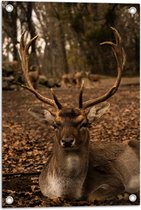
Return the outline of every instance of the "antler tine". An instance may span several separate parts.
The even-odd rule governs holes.
[[[24,75],[27,85],[21,85],[25,88],[31,92],[41,101],[54,107],[56,107],[57,104],[54,101],[54,100],[48,98],[43,96],[38,92],[35,90],[30,80],[29,73],[29,53],[28,51],[30,47],[33,42],[34,41],[39,37],[37,36],[33,37],[27,44],[24,39],[25,33],[26,32],[23,32],[21,37],[20,44],[20,53],[22,68]]]
[[[82,80],[82,81],[79,94],[79,108],[81,109],[83,106],[83,94],[84,84],[84,80]]]
[[[110,45],[113,51],[116,58],[117,64],[117,68],[118,74],[117,79],[115,83],[110,89],[110,90],[105,93],[105,94],[101,96],[96,98],[96,99],[89,100],[83,103],[83,109],[85,109],[92,106],[102,102],[106,100],[116,93],[120,84],[123,68],[125,64],[126,56],[123,48],[121,44],[122,42],[122,41],[121,37],[119,33],[115,28],[111,27],[112,31],[113,30],[116,42],[116,43],[111,42],[109,41],[101,43],[101,45],[107,44]]]
[[[29,47],[30,47],[34,40],[35,41],[38,37],[38,35],[37,35],[31,39],[27,44],[25,48],[27,55],[28,53]]]
[[[62,106],[59,101],[56,95],[55,94],[53,89],[51,87],[51,92],[53,96],[56,106],[57,104],[58,109],[60,109],[61,111],[62,107]]]

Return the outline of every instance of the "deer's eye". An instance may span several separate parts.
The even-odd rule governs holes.
[[[89,125],[87,121],[83,122],[80,126],[80,128],[85,128],[89,126],[87,125]]]
[[[61,123],[57,122],[54,122],[53,126],[55,129],[59,129],[61,127]]]

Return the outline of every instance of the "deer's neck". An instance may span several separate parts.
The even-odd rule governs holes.
[[[52,170],[51,168],[52,173],[57,175],[58,176],[68,177],[73,179],[75,177],[85,176],[87,172],[88,166],[88,149],[84,148],[85,149],[81,148],[77,150],[70,150],[66,151],[61,148],[58,148],[56,144],[54,147],[53,155],[51,160]]]
[[[80,148],[79,150],[73,151],[65,151],[61,148],[58,147],[58,145],[54,145],[54,147],[53,154],[48,166],[47,175],[46,177],[47,183],[46,187],[44,188],[46,196],[50,196],[51,197],[55,196],[60,197],[78,199],[82,196],[83,189],[83,185],[87,174],[88,166],[88,149],[86,148]]]

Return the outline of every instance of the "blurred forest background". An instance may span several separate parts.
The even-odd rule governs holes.
[[[59,3],[37,2],[24,2],[2,2],[2,10],[3,20],[2,25],[3,29],[2,33],[3,41],[2,57],[3,61],[3,76],[7,77],[12,75],[11,80],[17,79],[19,81],[22,73],[20,63],[18,51],[18,44],[22,31],[28,31],[28,37],[34,37],[37,33],[39,37],[36,42],[32,44],[30,63],[31,71],[38,69],[42,75],[41,80],[47,80],[44,78],[54,78],[58,84],[63,76],[61,75],[79,72],[96,75],[106,75],[115,76],[116,72],[115,69],[116,63],[110,48],[106,46],[100,46],[101,41],[114,40],[113,34],[110,29],[111,26],[115,27],[120,33],[123,39],[123,43],[127,56],[127,60],[125,68],[124,75],[131,76],[135,76],[139,75],[139,36],[139,5],[121,4],[80,3]],[[136,14],[132,16],[129,12],[130,6],[135,6],[137,10]],[[12,12],[7,12],[5,8],[8,3],[12,4],[14,8]],[[7,88],[7,81],[3,80],[3,88]]]
[[[78,107],[79,88],[83,78],[85,82],[84,97],[86,101],[100,96],[112,87],[116,79],[117,72],[116,61],[112,51],[109,46],[101,46],[100,43],[104,41],[115,41],[111,26],[116,28],[122,36],[123,44],[126,54],[126,63],[118,93],[109,100],[111,104],[111,108],[100,121],[90,126],[90,136],[91,142],[98,144],[104,142],[123,142],[129,140],[140,140],[140,89],[139,72],[140,28],[140,17],[139,5],[135,4],[119,4],[73,3],[23,2],[9,1],[2,1],[2,14],[3,18],[2,25],[2,85],[3,89],[2,138],[2,166],[3,180],[2,184],[3,202],[3,207],[39,207],[56,206],[117,205],[139,205],[139,197],[135,203],[125,199],[126,195],[122,200],[117,197],[111,201],[96,201],[92,203],[87,201],[67,201],[62,199],[57,202],[44,197],[41,193],[38,182],[38,177],[42,170],[48,162],[53,150],[55,132],[50,126],[43,126],[31,116],[28,111],[32,106],[41,107],[40,101],[33,95],[20,86],[24,81],[18,50],[21,34],[26,31],[28,40],[38,34],[39,38],[33,44],[30,50],[29,69],[30,79],[32,80],[34,87],[38,89],[41,94],[49,98],[52,97],[50,92],[47,88],[54,87],[56,95],[64,106]],[[7,205],[6,200],[7,196],[12,196],[14,200],[13,205]],[[137,10],[136,14],[132,15],[128,12],[131,7],[135,7]],[[13,11],[7,13],[6,9],[8,4],[13,5]],[[41,105],[45,108],[46,104]]]

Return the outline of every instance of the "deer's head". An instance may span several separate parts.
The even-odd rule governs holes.
[[[117,61],[117,66],[118,74],[117,79],[114,85],[103,95],[94,99],[89,100],[83,103],[83,95],[84,83],[82,83],[79,94],[79,108],[72,108],[63,106],[58,99],[53,90],[52,89],[52,93],[53,99],[50,99],[43,96],[38,92],[34,88],[30,80],[28,68],[29,64],[28,63],[29,55],[28,50],[34,40],[38,37],[36,36],[32,39],[26,44],[24,40],[24,32],[22,35],[20,43],[20,53],[23,72],[27,83],[27,85],[22,87],[27,89],[31,92],[41,101],[53,107],[57,110],[55,112],[51,112],[48,110],[36,108],[32,108],[30,111],[32,115],[33,115],[41,121],[54,127],[56,134],[56,143],[62,148],[66,150],[74,149],[74,150],[79,148],[83,145],[88,145],[89,137],[89,133],[88,128],[90,124],[94,122],[99,118],[106,112],[109,107],[109,103],[104,102],[113,95],[114,95],[118,88],[121,80],[121,77],[125,60],[125,54],[121,44],[121,38],[119,32],[115,28],[111,28],[115,34],[116,43],[109,42],[105,42],[101,43],[110,45],[113,51]]]

